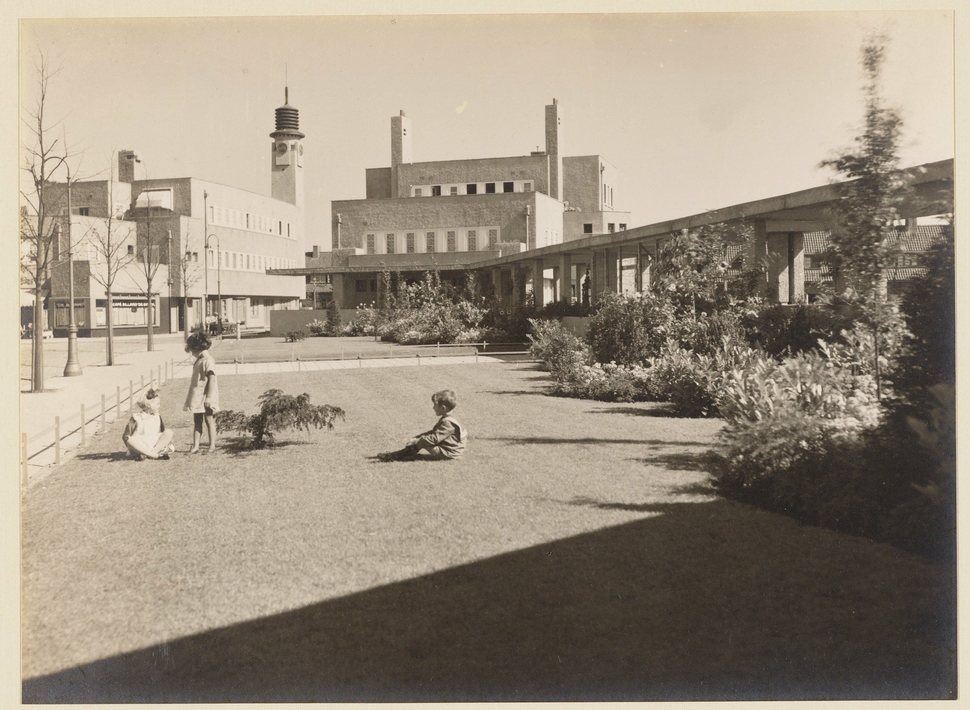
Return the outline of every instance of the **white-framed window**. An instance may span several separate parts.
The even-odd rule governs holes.
[[[498,229],[488,229],[488,242],[490,250],[493,250],[497,248],[498,238]]]
[[[434,253],[436,250],[436,237],[435,232],[431,231],[426,232],[426,253]]]
[[[414,188],[414,192],[413,196],[417,197],[421,197],[422,195],[422,188]]]
[[[374,254],[376,250],[375,235],[373,234],[366,234],[366,250],[367,254]]]
[[[139,194],[136,200],[135,206],[144,208],[148,207],[157,208],[173,209],[173,192],[172,188],[154,188],[144,190]]]
[[[415,233],[411,232],[406,234],[406,253],[415,253]]]
[[[467,251],[477,251],[477,234],[476,230],[467,230]]]
[[[391,233],[386,235],[386,254],[395,254],[395,235]]]
[[[532,182],[524,182],[523,185],[523,191],[526,192],[531,192],[533,189],[532,184],[533,186]]]
[[[446,235],[447,239],[446,246],[448,252],[455,252],[457,249],[457,233],[453,230],[449,230]]]
[[[457,196],[458,194],[458,187],[456,186],[450,186],[449,190],[449,194],[452,196]]]

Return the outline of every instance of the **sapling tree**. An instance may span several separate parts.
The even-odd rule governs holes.
[[[327,305],[326,326],[326,333],[333,336],[339,336],[342,328],[342,321],[339,307],[336,301],[331,299]]]
[[[820,166],[833,169],[844,182],[839,184],[829,248],[825,256],[846,299],[859,306],[867,326],[873,331],[875,346],[874,360],[877,390],[881,397],[880,352],[881,331],[887,326],[886,292],[887,272],[895,263],[900,245],[894,223],[900,218],[900,206],[911,191],[904,174],[899,169],[898,151],[901,137],[902,119],[897,109],[887,105],[880,92],[881,69],[885,60],[888,38],[883,34],[866,39],[862,47],[865,110],[864,125],[853,146],[822,162]]]
[[[260,409],[258,414],[250,415],[230,410],[216,412],[216,424],[218,432],[233,431],[252,435],[251,448],[263,448],[273,442],[276,433],[287,430],[299,429],[309,433],[311,428],[332,430],[336,420],[345,418],[345,411],[338,407],[326,404],[312,406],[308,392],[297,396],[287,395],[278,389],[269,389],[258,398]]]

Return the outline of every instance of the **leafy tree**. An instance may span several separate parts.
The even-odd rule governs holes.
[[[307,392],[297,396],[285,395],[280,389],[269,389],[258,398],[260,409],[259,414],[249,415],[231,410],[223,410],[216,413],[216,423],[218,432],[234,431],[253,435],[252,448],[263,448],[273,441],[276,433],[285,430],[298,429],[309,432],[311,427],[318,429],[332,429],[336,420],[345,418],[345,412],[341,408],[330,405],[310,405],[310,396]]]

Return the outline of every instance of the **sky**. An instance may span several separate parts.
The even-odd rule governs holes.
[[[890,38],[882,91],[904,118],[903,165],[953,158],[953,15],[947,11],[904,12],[826,12],[513,15],[20,20],[21,98],[28,105],[36,98],[35,57],[43,51],[59,69],[50,86],[48,115],[61,120],[68,143],[80,154],[74,173],[106,177],[115,150],[132,149],[140,155],[146,177],[195,177],[269,195],[270,133],[288,81],[290,104],[299,109],[305,148],[307,247],[330,248],[330,200],[365,197],[364,169],[390,165],[390,118],[403,109],[413,123],[413,161],[513,156],[544,148],[544,106],[556,98],[561,106],[564,155],[601,155],[618,169],[615,208],[631,212],[629,226],[644,225],[824,184],[834,176],[818,163],[851,143],[864,117],[859,49],[868,32],[885,32]]]

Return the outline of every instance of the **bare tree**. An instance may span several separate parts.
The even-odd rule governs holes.
[[[113,288],[117,277],[129,267],[134,259],[134,254],[129,252],[128,246],[132,243],[130,226],[122,221],[125,212],[116,210],[114,198],[114,181],[108,180],[108,208],[107,217],[102,224],[95,224],[85,233],[85,239],[94,251],[97,264],[91,270],[91,276],[105,289],[106,305],[107,349],[106,364],[110,366],[114,364],[113,335]]]
[[[47,56],[40,52],[36,62],[38,93],[33,108],[25,109],[24,121],[28,138],[24,146],[24,170],[30,177],[30,189],[21,190],[22,205],[20,226],[22,275],[34,295],[32,326],[32,376],[31,391],[39,392],[44,390],[43,318],[44,314],[43,304],[50,291],[50,270],[56,254],[56,241],[58,237],[58,216],[64,192],[52,183],[53,174],[64,166],[68,158],[67,147],[52,135],[58,122],[50,123],[45,114],[50,81],[57,72],[51,68]]]
[[[147,304],[147,351],[154,351],[154,312],[153,289],[161,263],[169,263],[168,250],[170,243],[170,233],[166,219],[172,215],[172,210],[164,206],[155,203],[151,189],[145,191],[137,198],[135,208],[129,212],[128,217],[137,219],[138,223],[137,245],[135,250],[136,260],[143,283]]]
[[[184,250],[180,257],[177,277],[180,287],[183,303],[184,336],[186,340],[191,329],[188,319],[188,299],[189,291],[203,278],[203,273],[199,263],[199,252],[193,248],[197,245],[191,236],[187,231],[183,247]]]

